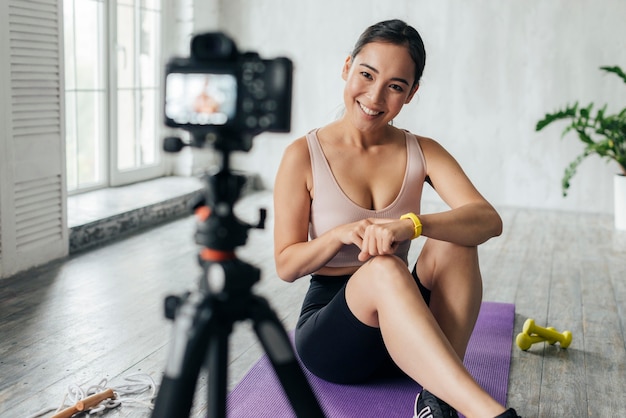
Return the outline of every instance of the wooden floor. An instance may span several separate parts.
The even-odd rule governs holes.
[[[105,377],[114,385],[124,377],[137,372],[150,374],[158,381],[164,368],[171,324],[162,317],[162,301],[169,293],[180,293],[193,287],[198,275],[193,219],[186,218],[0,282],[0,416],[4,418],[29,416],[46,407],[59,406],[69,384],[94,384]],[[531,316],[537,323],[573,332],[573,341],[568,350],[540,343],[525,353],[513,346],[508,401],[523,417],[626,417],[626,234],[613,231],[612,216],[500,208],[505,226],[504,234],[480,247],[484,286],[484,300],[516,303],[515,333],[519,332],[525,320]],[[251,231],[247,246],[239,248],[239,257],[261,268],[264,275],[254,291],[267,297],[289,330],[294,327],[307,280],[286,284],[276,278],[272,256],[271,209],[267,229]],[[262,353],[247,323],[237,326],[230,340],[229,389],[235,385]],[[256,221],[259,207],[271,208],[271,196],[267,191],[243,198],[236,207],[240,217],[250,222]],[[151,413],[143,407],[127,405],[105,414],[112,417],[147,417]],[[193,416],[205,416],[205,378],[200,381]],[[410,253],[414,257],[421,245],[419,239]]]

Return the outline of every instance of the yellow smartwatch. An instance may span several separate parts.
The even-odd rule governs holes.
[[[422,231],[422,225],[419,219],[415,214],[411,212],[412,213],[407,213],[401,216],[400,218],[401,220],[405,219],[409,219],[413,222],[414,226],[414,233],[411,239],[415,239],[419,237],[421,235]]]

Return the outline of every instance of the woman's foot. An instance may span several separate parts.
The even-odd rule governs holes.
[[[513,408],[510,408],[505,411],[505,412],[501,414],[494,418],[521,418],[516,412]]]
[[[449,405],[445,402],[426,390],[423,390],[417,395],[414,408],[414,418],[458,418],[457,412]],[[494,418],[521,418],[513,408],[509,408],[503,413]]]
[[[414,418],[458,418],[458,414],[451,406],[426,390],[423,390],[417,395],[414,410]]]

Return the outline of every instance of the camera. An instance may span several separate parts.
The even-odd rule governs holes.
[[[229,149],[248,151],[251,145],[250,137],[265,131],[276,132],[290,132],[293,63],[287,58],[263,59],[255,52],[240,53],[233,40],[220,31],[195,35],[191,41],[191,53],[189,58],[173,58],[165,66],[165,94],[164,107],[165,125],[185,129],[199,137],[212,132],[229,136]]]

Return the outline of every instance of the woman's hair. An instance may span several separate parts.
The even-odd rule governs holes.
[[[361,35],[357,41],[351,54],[352,58],[356,57],[365,45],[374,42],[385,42],[397,45],[406,46],[412,59],[415,64],[415,77],[414,86],[418,85],[424,71],[426,55],[424,45],[422,39],[417,30],[403,21],[398,19],[394,19],[377,23],[367,28]]]

